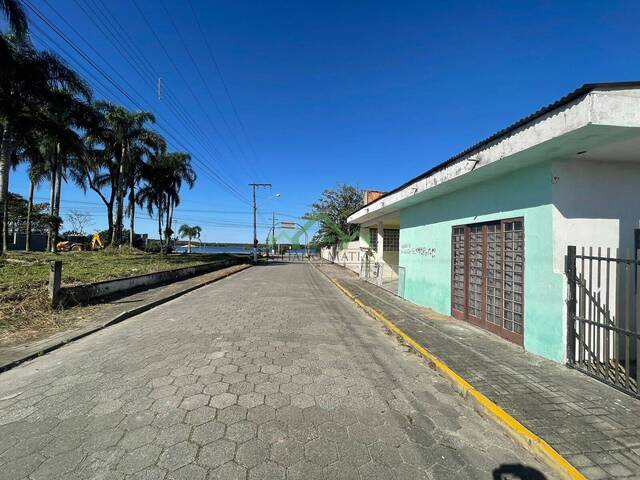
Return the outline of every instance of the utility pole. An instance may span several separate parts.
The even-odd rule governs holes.
[[[272,241],[274,257],[275,257],[276,253],[275,248],[275,212],[272,212]]]
[[[257,229],[256,216],[257,216],[256,193],[256,189],[261,187],[266,188],[270,188],[273,186],[269,183],[252,183],[248,184],[253,188],[253,232],[254,236],[253,243],[254,246],[253,251],[253,259],[254,263],[257,263],[257,250],[258,246]]]

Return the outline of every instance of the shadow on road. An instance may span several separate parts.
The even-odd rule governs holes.
[[[492,472],[493,476],[493,480],[546,480],[547,477],[537,469],[520,464],[502,464]]]

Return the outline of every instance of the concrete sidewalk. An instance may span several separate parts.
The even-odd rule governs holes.
[[[640,478],[640,402],[573,370],[528,353],[516,346],[468,324],[415,305],[358,278],[351,272],[331,264],[317,265],[328,276],[337,280],[357,298],[380,313],[445,363],[474,387],[550,445],[589,479],[614,478]]]
[[[83,322],[78,326],[26,344],[9,347],[0,347],[0,373],[27,361],[108,326],[112,325],[201,287],[249,267],[249,265],[240,264],[193,277],[180,281],[143,290],[136,293],[107,300],[100,304],[100,309],[96,314],[93,320],[89,322]]]

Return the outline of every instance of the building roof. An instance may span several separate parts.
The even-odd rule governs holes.
[[[353,212],[352,215],[374,203],[387,197],[423,179],[448,166],[473,152],[486,146],[498,139],[506,136],[515,130],[526,124],[595,90],[600,89],[632,88],[640,86],[640,80],[636,81],[616,82],[590,83],[585,84],[554,102],[519,120],[505,128],[484,139],[417,176],[370,202]]]

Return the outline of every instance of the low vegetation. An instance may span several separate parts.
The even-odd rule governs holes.
[[[76,307],[66,310],[55,309],[50,306],[47,297],[47,286],[50,260],[63,260],[63,285],[76,285],[161,271],[186,267],[226,258],[227,254],[171,255],[146,254],[135,250],[107,250],[92,252],[69,252],[61,254],[12,252],[0,258],[0,346],[22,343],[27,340],[47,335],[59,330],[67,328],[91,316],[96,310],[96,306]]]

